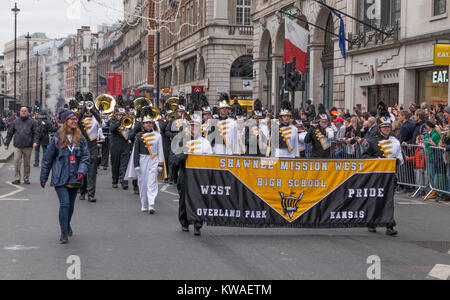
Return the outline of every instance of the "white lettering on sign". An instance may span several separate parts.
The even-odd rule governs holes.
[[[448,71],[436,71],[434,72],[433,73],[433,83],[445,83],[449,82],[448,75]]]
[[[438,52],[437,56],[439,57],[437,58],[450,58],[450,53],[448,52]]]

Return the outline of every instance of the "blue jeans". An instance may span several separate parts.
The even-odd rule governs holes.
[[[44,156],[47,148],[47,145],[37,145],[39,146],[35,148],[35,165],[39,165],[39,160],[40,162],[39,158],[40,150],[41,146],[43,150],[43,154]]]
[[[74,206],[78,191],[78,188],[68,188],[64,186],[59,187],[55,187],[56,192],[58,196],[60,202],[59,217],[60,229],[61,227],[61,233],[66,234],[69,232],[70,224],[74,210]]]

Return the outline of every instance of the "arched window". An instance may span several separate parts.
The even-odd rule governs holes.
[[[253,57],[250,55],[244,55],[235,60],[232,65],[230,74],[232,78],[233,77],[252,78],[253,76]]]

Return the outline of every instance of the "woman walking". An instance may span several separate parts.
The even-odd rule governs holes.
[[[78,118],[74,113],[68,110],[60,111],[59,117],[59,121],[62,125],[58,133],[52,139],[43,158],[40,180],[42,188],[44,188],[49,176],[50,170],[52,170],[51,184],[55,189],[60,202],[59,216],[59,220],[61,231],[61,236],[60,240],[61,244],[68,244],[68,237],[74,235],[70,224],[74,209],[74,204],[78,190],[81,185],[83,179],[86,175],[89,167],[90,156],[86,140],[78,127]]]

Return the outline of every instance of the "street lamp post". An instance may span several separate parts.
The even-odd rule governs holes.
[[[27,98],[26,96],[27,102],[27,106],[30,107],[31,107],[30,95],[29,82],[29,69],[30,45],[30,41],[31,37],[29,33],[29,31],[25,37],[27,40]]]
[[[17,8],[17,3],[15,3],[15,7],[12,9],[11,10],[13,13],[15,17],[15,25],[14,29],[15,33],[14,44],[14,101],[17,101],[17,92],[16,88],[17,88],[16,82],[17,78],[17,16],[20,11],[21,10]]]
[[[36,54],[36,86],[35,84],[36,92],[36,102],[38,99],[38,86],[39,70],[39,59],[40,55],[38,51]],[[42,103],[38,103],[40,104],[40,107],[42,107]]]

